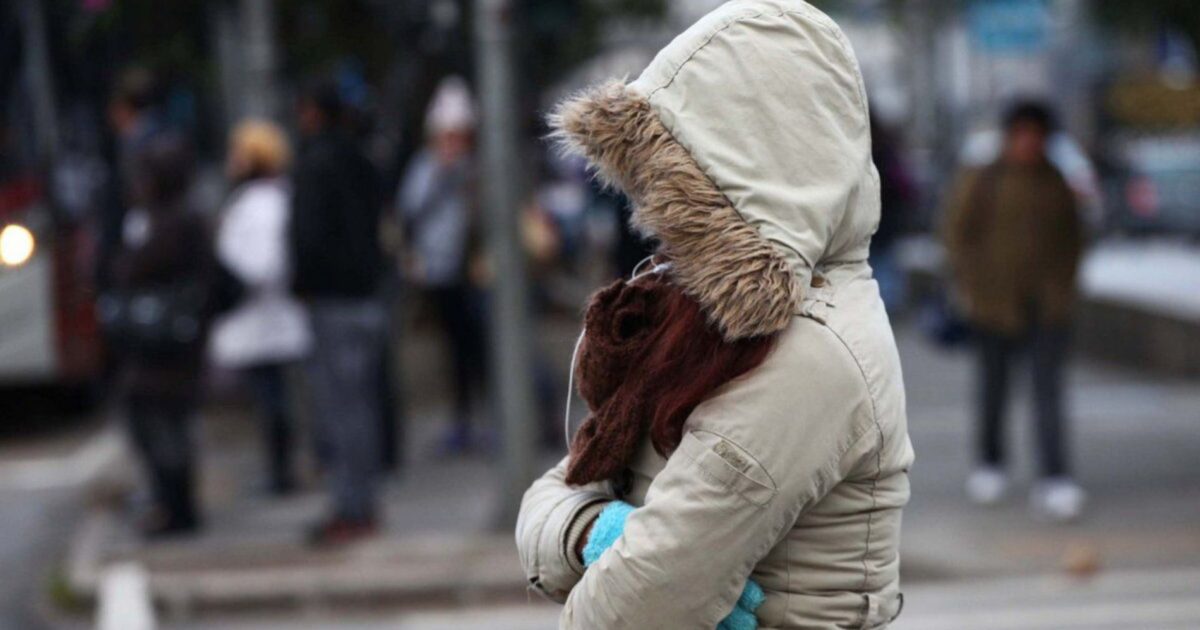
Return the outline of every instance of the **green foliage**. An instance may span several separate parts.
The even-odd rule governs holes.
[[[353,58],[363,63],[367,77],[378,78],[392,60],[393,47],[384,17],[372,4],[361,0],[276,0],[277,14],[276,28],[282,50],[282,58],[287,74],[297,78],[326,72],[333,63],[346,58]]]
[[[1200,45],[1200,2],[1192,0],[1093,0],[1095,16],[1104,24],[1116,30],[1142,32],[1156,27],[1168,25],[1178,29],[1192,39],[1193,45]]]
[[[106,40],[120,52],[120,56],[132,62],[155,70],[158,74],[170,76],[203,77],[210,69],[205,49],[207,18],[203,0],[117,0],[106,10],[86,19],[80,19],[77,27],[69,35],[72,44],[83,49],[89,41]],[[79,2],[70,0],[56,0],[51,8],[54,13],[65,14],[70,6]]]

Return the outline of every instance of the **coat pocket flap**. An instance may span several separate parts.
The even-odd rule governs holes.
[[[695,463],[702,473],[711,481],[733,491],[754,505],[764,508],[778,492],[773,481],[759,462],[744,449],[723,436],[705,431],[692,431],[685,434],[680,444],[679,451]]]

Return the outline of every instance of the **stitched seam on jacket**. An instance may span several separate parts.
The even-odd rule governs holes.
[[[867,529],[862,557],[863,573],[863,589],[867,585],[870,575],[868,564],[874,513],[877,506],[877,490],[878,482],[882,475],[882,453],[884,437],[882,427],[879,420],[877,397],[871,382],[867,375],[866,371],[857,355],[843,337],[836,331],[826,325],[826,327],[839,341],[853,360],[861,375],[871,404],[871,418],[879,437],[879,442],[876,447],[876,473],[871,482],[871,495],[872,507],[867,519]]]
[[[877,492],[878,482],[882,474],[882,454],[884,437],[877,419],[876,426],[879,436],[879,440],[876,449],[876,473],[871,482],[871,511],[868,515],[866,537],[862,560],[864,577],[862,587],[865,591],[868,584],[870,573],[868,563],[871,545],[873,520],[877,506]]]
[[[735,25],[762,17],[779,17],[797,15],[814,25],[839,42],[844,62],[847,56],[845,49],[848,44],[843,32],[839,38],[839,30],[812,14],[815,8],[803,5],[799,8],[773,11],[765,10],[750,14],[731,16],[726,23],[717,28],[693,49],[679,64],[667,79],[660,85],[651,90],[645,97],[648,101],[658,92],[671,86],[687,64],[719,35]],[[857,80],[860,91],[864,89],[860,72]],[[858,105],[862,106],[862,94],[857,94]]]
[[[780,16],[786,14],[787,10],[772,14],[764,10],[752,14],[731,16],[725,23],[704,38],[679,64],[665,81],[645,95],[646,100],[650,101],[655,94],[671,85],[686,66],[698,54],[706,47],[720,34],[731,27],[741,22],[761,17],[765,15]]]

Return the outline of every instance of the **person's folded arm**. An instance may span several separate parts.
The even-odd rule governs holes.
[[[645,504],[628,516],[622,536],[586,572],[567,598],[560,628],[713,628],[731,612],[754,567],[788,532],[802,512],[824,496],[832,486],[844,478],[859,453],[874,446],[877,438],[871,427],[870,399],[858,368],[844,352],[832,366],[828,360],[832,334],[822,329],[816,344],[805,334],[797,341],[812,348],[780,348],[757,371],[730,384],[721,394],[699,406],[688,420],[688,432],[649,488]],[[809,320],[800,326],[818,326]]]
[[[607,502],[613,499],[604,484],[598,483],[580,487],[572,487],[565,484],[566,458],[532,484],[523,497],[516,529],[516,541],[523,568],[531,586],[552,600],[562,602],[585,570],[575,551],[578,541],[587,533],[587,527]]]

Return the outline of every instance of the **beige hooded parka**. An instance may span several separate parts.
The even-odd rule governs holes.
[[[731,611],[748,577],[764,588],[767,600],[757,611],[760,628],[885,628],[902,607],[898,576],[901,508],[909,501],[908,469],[914,459],[906,428],[904,390],[896,346],[867,260],[869,240],[879,221],[879,182],[871,157],[866,98],[856,60],[843,34],[827,16],[800,0],[733,0],[716,9],[668,45],[635,82],[596,87],[561,105],[552,121],[563,141],[589,158],[601,176],[630,195],[635,205],[634,224],[661,241],[661,252],[672,261],[671,279],[700,302],[710,320],[729,339],[779,332],[778,344],[761,366],[721,388],[690,415],[680,447],[665,460],[646,443],[632,469],[632,491],[619,497],[637,506],[617,543],[584,572],[572,550],[588,521],[615,494],[605,483],[579,488],[563,484],[565,460],[534,483],[523,499],[516,535],[521,559],[532,586],[564,603],[562,628],[713,628]]]

